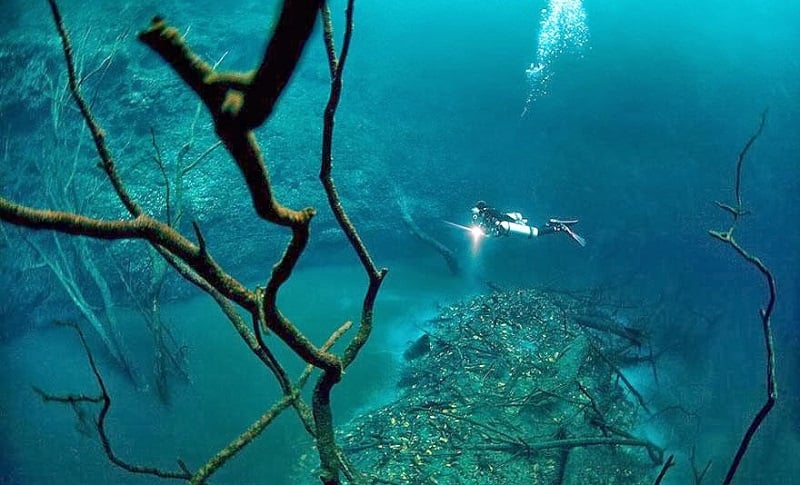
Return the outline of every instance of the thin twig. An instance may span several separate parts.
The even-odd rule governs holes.
[[[696,462],[696,450],[695,446],[692,446],[690,454],[690,463],[692,468],[694,479],[694,485],[701,485],[704,478],[706,474],[710,469],[712,464],[712,460],[708,460],[708,461],[702,470],[698,470]]]
[[[218,140],[203,152],[191,162],[184,167],[181,171],[181,176],[188,174],[192,170],[202,161],[208,156],[215,150],[222,145],[222,141]]]
[[[747,141],[738,156],[736,169],[735,184],[735,189],[737,208],[738,209],[737,213],[741,214],[742,207],[741,188],[741,176],[743,163],[752,145],[760,136],[765,125],[768,109],[764,109],[761,114],[759,126]]]
[[[542,450],[549,449],[555,449],[574,448],[596,446],[628,446],[645,448],[650,456],[654,463],[660,463],[660,458],[663,454],[663,450],[647,440],[641,439],[620,438],[610,437],[580,437],[576,438],[557,439],[551,441],[535,442],[532,440],[522,440],[518,443],[480,444],[471,447],[475,449],[485,451],[500,451],[512,453],[517,453],[521,451],[524,453],[531,453]]]
[[[166,211],[166,220],[168,225],[173,226],[173,221],[171,215],[171,205],[170,182],[163,159],[160,148],[157,142],[155,131],[151,126],[150,133],[151,131],[151,143],[155,153],[154,160],[160,171],[164,180],[165,185]]]
[[[660,485],[662,482],[669,468],[671,468],[675,463],[674,455],[670,454],[669,456],[663,465],[653,485]]]

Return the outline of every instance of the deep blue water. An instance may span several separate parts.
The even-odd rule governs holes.
[[[744,162],[742,196],[749,215],[740,222],[736,239],[775,272],[779,299],[773,318],[780,397],[742,465],[740,483],[798,483],[800,440],[800,248],[800,29],[800,4],[788,1],[551,1],[384,2],[359,0],[337,127],[334,174],[344,201],[378,263],[392,268],[377,305],[375,336],[334,396],[340,422],[391,394],[402,345],[418,333],[416,325],[436,313],[436,306],[481,292],[483,279],[503,285],[585,288],[625,285],[631,300],[672,302],[654,334],[685,331],[688,315],[700,313],[721,323],[663,369],[676,393],[695,405],[700,418],[693,443],[670,441],[668,422],[660,432],[668,449],[685,454],[692,444],[714,463],[708,483],[720,481],[743,431],[764,397],[763,349],[758,312],[767,295],[762,277],[706,231],[729,228],[730,218],[713,201],[732,203],[736,158],[767,108],[766,126]],[[48,325],[53,318],[80,318],[60,284],[20,233],[7,225],[0,252],[4,277],[0,398],[0,483],[152,483],[110,466],[96,441],[78,434],[69,408],[43,404],[29,386],[50,387],[53,392],[91,392],[92,379],[73,334]],[[146,385],[131,386],[101,353],[116,398],[109,426],[121,452],[139,462],[173,466],[178,457],[196,466],[253,421],[279,391],[257,380],[265,374],[208,300],[172,277],[164,316],[187,349],[192,383],[176,383],[173,404],[165,409]],[[88,141],[76,148],[80,120],[67,107],[63,140],[50,150],[53,86],[63,82],[61,56],[45,1],[4,0],[8,14],[0,23],[0,107],[0,139],[4,139],[0,195],[39,207],[52,205],[44,195],[42,152],[61,150],[53,163],[70,163],[76,153],[84,213],[119,217],[113,198],[94,195],[95,161]],[[107,77],[86,84],[98,94],[93,106],[135,194],[151,214],[164,215],[163,182],[151,161],[150,128],[155,127],[169,157],[185,139],[197,101],[165,66],[128,34]],[[200,54],[228,69],[249,69],[260,55],[274,7],[247,2],[229,8],[202,1],[169,0],[135,4],[63,2],[64,18],[85,64],[99,63],[119,33],[141,29],[158,12],[183,29]],[[279,196],[293,207],[326,205],[317,178],[321,118],[328,87],[321,33],[317,31],[271,122],[258,131]],[[200,221],[216,259],[252,286],[265,280],[286,239],[254,218],[236,167],[220,152],[186,181],[190,217]],[[327,209],[314,220],[311,245],[282,301],[289,316],[301,322],[314,341],[321,341],[341,321],[356,318],[366,281]],[[300,455],[314,456],[288,412],[254,445],[220,472],[215,483],[291,483]],[[588,245],[582,249],[561,235],[533,240],[488,240],[475,252],[466,234],[442,222],[466,223],[478,198],[508,211],[521,211],[536,225],[551,217],[575,217]],[[542,37],[542,10],[584,7],[587,38],[544,59],[550,79],[522,117],[531,86],[525,72],[551,37]],[[149,373],[152,349],[102,245],[91,246],[119,301],[126,338],[140,373]],[[398,201],[403,201],[423,229],[456,251],[467,275],[451,278],[444,264],[405,231],[399,216]],[[215,140],[204,114],[200,113],[196,153]],[[683,484],[691,472],[684,454],[671,479]],[[560,35],[580,32],[580,24],[562,23],[554,31]],[[146,254],[139,245],[131,247],[133,272]],[[339,34],[344,2],[331,4]],[[47,253],[57,251],[51,238],[34,236]],[[76,269],[77,281],[93,292],[89,275]],[[114,255],[125,254],[128,247],[114,242]]]

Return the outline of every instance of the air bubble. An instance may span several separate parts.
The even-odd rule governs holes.
[[[537,41],[537,49],[535,59],[525,71],[529,88],[522,116],[526,114],[537,100],[547,94],[549,81],[554,73],[552,64],[563,55],[579,55],[589,39],[589,32],[586,20],[586,14],[582,4],[582,0],[550,0],[547,8],[541,11],[540,29]]]

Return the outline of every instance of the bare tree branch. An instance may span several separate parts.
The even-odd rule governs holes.
[[[401,199],[400,204],[401,218],[405,225],[412,233],[416,237],[421,241],[432,248],[443,257],[452,275],[457,276],[461,274],[461,270],[458,260],[452,250],[436,239],[421,229],[416,223],[412,217],[406,204]]]
[[[337,221],[360,260],[369,278],[368,288],[363,302],[360,326],[357,332],[345,350],[341,361],[342,369],[325,369],[314,390],[312,402],[317,432],[317,443],[321,461],[321,481],[327,485],[339,485],[338,469],[338,449],[335,441],[330,403],[330,394],[333,387],[341,378],[341,371],[353,361],[369,337],[372,327],[374,301],[388,269],[378,269],[372,260],[365,246],[345,211],[331,174],[333,158],[332,151],[335,116],[341,96],[343,70],[349,51],[353,27],[354,0],[348,0],[345,15],[345,31],[341,52],[337,59],[334,47],[331,18],[326,6],[323,10],[323,20],[324,38],[331,76],[330,95],[325,109],[323,122],[322,157],[319,177],[327,195],[329,205]]]
[[[81,93],[79,82],[76,74],[71,44],[60,13],[55,0],[48,0],[56,27],[60,37],[69,79],[69,90],[85,121],[90,130],[97,152],[101,159],[101,166],[106,173],[113,186],[116,193],[128,211],[135,217],[143,213],[142,209],[133,200],[127,191],[118,173],[112,156],[105,142],[105,133],[97,123],[88,104]]]
[[[664,463],[653,485],[660,485],[662,482],[668,470],[675,464],[675,460],[674,455],[670,454],[668,458]]]
[[[188,480],[191,476],[182,461],[178,460],[181,471],[165,471],[159,468],[132,464],[120,458],[114,451],[105,428],[106,419],[111,406],[111,400],[104,381],[81,329],[74,322],[58,322],[71,328],[77,333],[82,347],[86,355],[94,377],[101,391],[101,395],[97,397],[79,395],[59,396],[51,395],[37,389],[36,390],[43,400],[73,404],[77,401],[83,401],[103,404],[95,424],[104,452],[112,463],[129,472],[137,474],[153,475],[165,479],[171,479]]]
[[[292,33],[291,29],[305,24],[309,3],[313,8],[312,25],[320,4],[307,0],[285,2],[275,34],[281,33],[281,39],[270,42],[264,62],[268,61],[279,70],[273,79],[269,79],[262,66],[256,75],[236,73],[218,73],[189,48],[176,29],[169,26],[162,18],[156,17],[148,29],[139,34],[139,39],[162,57],[198,95],[210,111],[218,134],[240,169],[248,186],[256,212],[264,219],[283,226],[298,227],[307,226],[315,211],[311,208],[295,211],[281,205],[274,198],[269,176],[259,147],[251,129],[259,125],[250,124],[258,119],[265,120],[288,80],[288,74],[283,74],[286,68],[294,69],[298,58],[276,56],[273,46],[290,42],[302,49],[310,32],[302,29]],[[256,98],[259,93],[270,99],[265,105]],[[251,104],[250,108],[244,104],[245,97]],[[289,40],[287,36],[294,36],[294,41]]]
[[[743,163],[751,147],[760,136],[765,125],[767,110],[764,110],[761,115],[759,126],[747,141],[738,156],[734,189],[736,202],[735,208],[718,203],[721,207],[733,215],[733,221],[731,227],[725,232],[709,230],[710,235],[733,248],[745,261],[755,267],[762,275],[767,283],[768,291],[768,299],[764,307],[759,310],[766,354],[766,374],[765,378],[766,390],[766,398],[764,403],[753,418],[742,439],[723,483],[727,485],[731,483],[754,435],[775,404],[778,394],[775,373],[775,356],[773,339],[770,320],[776,300],[776,282],[773,274],[759,258],[751,255],[737,243],[733,235],[737,223],[741,215],[745,212],[742,205],[741,188],[741,172]]]
[[[299,399],[300,393],[314,369],[312,365],[307,365],[297,382],[290,390],[243,433],[201,467],[191,479],[192,484],[202,484],[231,458],[252,441],[283,411]],[[321,348],[324,352],[329,350],[344,334],[352,326],[352,322],[347,322],[333,333]]]
[[[68,212],[35,209],[21,205],[0,197],[0,218],[13,224],[37,230],[47,229],[74,235],[88,236],[99,239],[113,240],[126,239],[143,239],[162,247],[185,262],[200,275],[211,283],[227,297],[248,309],[255,309],[255,295],[223,270],[210,256],[169,226],[156,220],[145,214],[140,215],[134,219],[125,221],[95,219]]]

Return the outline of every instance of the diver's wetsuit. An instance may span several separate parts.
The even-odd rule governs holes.
[[[502,213],[494,208],[490,207],[483,201],[478,201],[475,206],[483,217],[494,219],[498,221],[516,222],[516,220],[508,214]]]
[[[483,201],[478,201],[472,209],[473,219],[473,228],[484,236],[501,237],[512,235],[526,237],[530,239],[541,235],[562,232],[569,236],[582,247],[586,245],[585,238],[575,233],[571,226],[578,223],[578,220],[562,220],[551,218],[541,228],[529,225],[528,220],[520,212],[503,213],[489,206]]]
[[[487,229],[492,229],[495,236],[499,236],[508,235],[508,231],[501,231],[498,227],[501,222],[505,222],[523,225],[532,228],[531,235],[538,235],[554,233],[556,228],[546,225],[542,229],[534,226],[528,226],[527,221],[521,218],[515,218],[510,214],[501,212],[496,209],[489,206],[483,201],[478,201],[474,207],[478,210],[479,218],[487,222]]]

